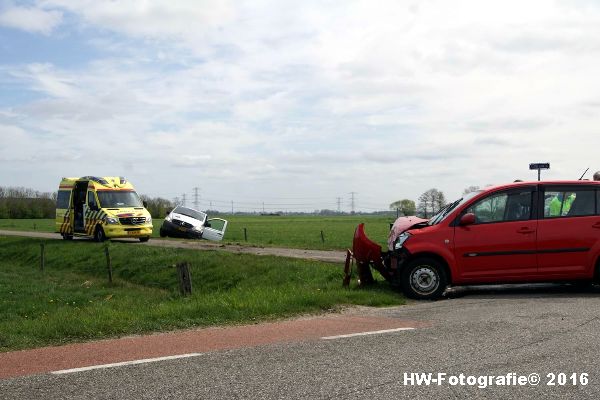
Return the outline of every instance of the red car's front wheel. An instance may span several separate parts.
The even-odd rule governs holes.
[[[441,297],[447,286],[448,281],[444,267],[435,259],[423,257],[413,260],[404,268],[401,281],[402,289],[406,296],[416,299],[435,299]]]

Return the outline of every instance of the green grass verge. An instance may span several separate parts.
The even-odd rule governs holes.
[[[389,229],[389,224],[394,221],[394,217],[368,216],[336,216],[332,217],[308,216],[223,216],[229,223],[224,239],[224,243],[235,243],[271,247],[282,247],[312,249],[345,249],[351,247],[352,238],[356,227],[359,223],[364,222],[367,235],[374,241],[386,248],[386,240]],[[36,230],[46,232],[54,232],[54,220],[36,219],[0,219],[0,229],[27,230]],[[154,220],[154,229],[153,236],[158,237],[162,220]],[[247,242],[244,235],[244,228],[246,228]],[[323,231],[324,243],[321,238],[321,231]]]
[[[11,230],[33,231],[48,232],[54,232],[55,228],[55,219],[0,219],[0,229]]]
[[[403,304],[405,299],[383,282],[369,289],[341,288],[342,265],[274,257],[245,255],[214,251],[197,251],[148,247],[130,243],[109,243],[114,273],[114,283],[108,284],[104,245],[85,241],[66,242],[50,240],[45,242],[46,267],[43,272],[39,269],[40,239],[0,237],[0,351],[6,351],[131,334],[203,326],[249,322],[331,310],[343,305],[385,306]],[[175,263],[186,260],[191,263],[193,294],[184,298],[179,295]]]

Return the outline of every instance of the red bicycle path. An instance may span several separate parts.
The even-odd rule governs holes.
[[[146,359],[195,353],[202,353],[279,343],[288,343],[319,340],[324,337],[400,328],[418,328],[428,326],[423,322],[383,317],[339,314],[249,325],[224,327],[216,327],[120,338],[10,352],[0,353],[0,379],[46,373],[70,369]]]
[[[35,349],[0,353],[0,379],[59,371],[63,370],[155,358],[249,347],[278,343],[318,340],[324,337],[399,328],[417,328],[426,325],[420,322],[373,316],[339,314],[241,326],[217,327],[102,340],[91,342],[39,348]],[[221,245],[160,240],[155,240],[153,244],[159,246],[192,248],[200,250],[222,250],[236,252],[250,252],[261,255],[265,254],[337,262],[343,261],[345,253],[337,251],[316,251],[292,249],[266,248],[246,248],[242,246]],[[43,232],[25,232],[0,230],[0,235],[15,236],[25,236],[52,239],[60,239],[60,235]]]

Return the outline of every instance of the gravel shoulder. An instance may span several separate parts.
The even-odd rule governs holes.
[[[197,250],[204,250],[223,251],[242,254],[265,255],[285,257],[328,262],[337,263],[344,262],[346,255],[344,251],[333,251],[285,248],[265,247],[258,247],[238,245],[213,243],[205,241],[173,240],[157,239],[153,238],[148,243],[139,243],[135,240],[123,239],[119,239],[113,240],[119,242],[128,242],[135,243],[139,245],[160,247],[177,248]],[[0,230],[0,236],[16,236],[49,239],[62,240],[61,236],[57,233],[21,231]]]

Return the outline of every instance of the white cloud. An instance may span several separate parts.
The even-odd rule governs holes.
[[[30,89],[40,92],[44,95],[61,98],[74,96],[77,91],[76,85],[67,72],[62,71],[58,71],[50,64],[41,64],[35,63],[27,65],[23,68],[13,68],[9,70],[9,74],[18,79],[30,83]]]
[[[179,0],[174,2],[167,0],[136,0],[124,2],[117,2],[110,0],[44,0],[43,4],[47,7],[57,7],[79,15],[83,18],[84,23],[98,26],[136,37],[170,39],[193,35],[199,38],[202,32],[227,24],[236,13],[232,3],[226,0]]]
[[[28,150],[54,166],[48,173],[85,164],[85,175],[112,168],[116,176],[131,171],[142,189],[152,195],[158,181],[173,187],[173,196],[202,182],[215,193],[237,193],[240,197],[290,195],[341,196],[353,190],[383,205],[400,197],[414,198],[434,185],[447,192],[448,199],[459,195],[464,187],[528,178],[528,162],[551,161],[548,177],[569,178],[597,161],[600,81],[595,78],[600,67],[600,8],[574,6],[567,2],[509,1],[496,4],[473,1],[368,2],[352,1],[339,3],[262,1],[258,2],[134,1],[130,2],[46,0],[40,3],[45,11],[69,14],[73,29],[106,56],[73,68],[43,63],[4,67],[2,71],[27,92],[35,92],[34,98],[0,109],[0,122],[53,140],[49,146],[62,157],[56,165],[44,147],[33,140]],[[26,155],[9,143],[7,153]],[[74,175],[69,169],[60,175]]]
[[[33,155],[26,150],[36,146],[34,138],[25,131],[25,130],[18,126],[0,123],[0,136],[6,144],[0,147],[0,163],[20,161],[32,161]]]
[[[45,10],[40,8],[30,7],[10,6],[0,11],[0,26],[17,29],[33,33],[40,33],[48,36],[57,26],[61,24],[63,15],[62,11],[52,10]]]
[[[259,121],[273,118],[279,115],[285,115],[287,110],[290,108],[293,102],[285,93],[276,93],[265,98],[255,99],[248,101],[241,101],[234,106],[234,116],[237,118],[249,121]]]

